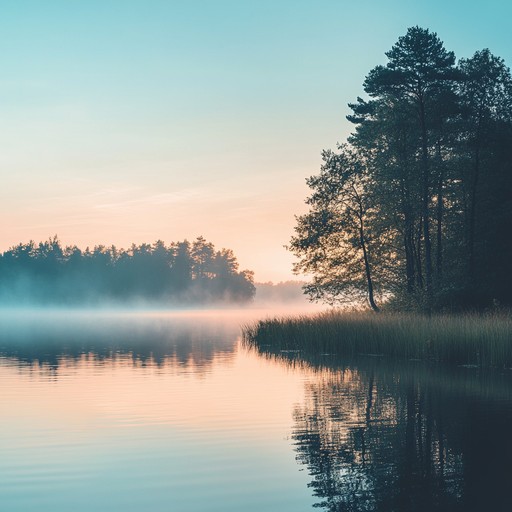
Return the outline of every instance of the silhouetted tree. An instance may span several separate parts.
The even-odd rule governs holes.
[[[361,288],[354,278],[358,263],[365,262],[367,288],[370,305],[376,310],[371,291],[376,283],[381,295],[399,306],[427,310],[460,307],[488,307],[497,301],[510,304],[512,241],[506,234],[512,230],[512,78],[503,61],[484,49],[455,67],[455,55],[446,49],[436,34],[419,27],[411,27],[386,54],[388,62],[371,70],[363,84],[369,99],[358,98],[350,107],[353,113],[346,118],[355,125],[355,130],[339,153],[323,152],[324,162],[320,175],[307,181],[314,194],[307,199],[311,211],[297,219],[296,233],[289,247],[300,259],[294,270],[312,275],[314,281],[304,289],[312,298],[334,302]],[[353,188],[348,180],[346,154],[358,163],[358,171],[350,174],[358,183]],[[358,217],[363,235],[356,241],[354,227]],[[354,249],[360,249],[362,260],[354,259]],[[341,186],[342,175],[347,186]]]
[[[330,303],[345,300],[352,300],[353,294],[362,291],[367,295],[372,310],[379,311],[375,298],[374,267],[373,262],[379,241],[375,231],[375,210],[367,193],[368,174],[364,163],[357,153],[342,145],[339,153],[324,150],[323,157],[324,163],[320,174],[306,180],[313,192],[306,202],[311,206],[310,211],[297,219],[296,235],[291,239],[290,248],[300,259],[295,266],[295,271],[313,274],[313,283],[306,285],[306,290],[314,299],[322,299]]]

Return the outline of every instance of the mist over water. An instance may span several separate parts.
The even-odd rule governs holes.
[[[493,511],[504,511],[506,483],[512,476],[508,462],[512,456],[508,433],[512,427],[512,374],[503,371],[460,368],[455,371],[417,362],[394,362],[385,358],[362,357],[349,361],[331,354],[271,352],[269,348],[250,348],[241,343],[241,326],[268,316],[290,314],[294,309],[262,309],[255,307],[246,309],[174,310],[3,309],[0,313],[0,483],[0,509],[10,511],[171,510],[235,512],[240,510],[285,512],[310,511],[314,505],[325,511],[481,511],[489,503]]]
[[[208,365],[217,353],[233,353],[239,328],[236,322],[220,322],[217,315],[203,311],[187,311],[160,313],[153,310],[142,311],[122,309],[75,310],[71,309],[15,309],[0,314],[0,352],[3,357],[17,360],[20,365],[35,365],[56,370],[63,361],[79,361],[84,357],[101,360],[131,359],[142,364],[164,364],[171,360],[185,365],[191,359],[197,366]]]
[[[0,501],[6,510],[156,510],[272,510],[278,503],[305,511],[311,502],[303,474],[294,471],[293,451],[288,452],[287,425],[290,420],[286,405],[302,392],[299,379],[293,379],[281,389],[272,389],[280,373],[277,368],[261,367],[258,359],[239,349],[240,325],[261,314],[244,310],[159,312],[111,311],[18,310],[0,313],[0,406],[4,412],[0,433],[0,477],[5,484],[0,488]],[[287,492],[281,497],[275,493],[277,483]],[[274,396],[271,406],[265,397]]]

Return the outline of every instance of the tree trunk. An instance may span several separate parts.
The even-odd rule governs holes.
[[[422,147],[422,205],[423,227],[423,233],[425,253],[425,278],[427,297],[427,303],[426,308],[428,313],[431,311],[433,299],[432,280],[432,266],[431,247],[430,232],[429,189],[430,185],[428,159],[428,141],[427,136],[425,108],[423,98],[420,97],[419,103]]]
[[[413,238],[412,231],[411,227],[406,225],[406,232],[404,236],[404,243],[406,263],[406,272],[407,292],[410,296],[414,293],[415,283],[415,275],[414,252],[414,243]]]
[[[436,265],[436,273],[439,282],[442,278],[443,266],[442,237],[442,226],[444,211],[444,198],[443,194],[444,174],[444,169],[442,163],[440,147],[438,142],[438,153],[440,169],[439,170],[439,177],[437,189],[437,206],[436,210],[437,234],[437,242]]]
[[[404,216],[404,233],[403,238],[406,266],[406,284],[408,296],[414,293],[415,286],[414,235],[414,226],[413,215],[411,212],[411,208],[410,195],[408,185],[405,181],[405,178],[402,178],[401,194],[402,198],[402,212]]]
[[[471,195],[469,217],[469,249],[468,247],[469,255],[469,276],[472,281],[474,277],[475,263],[475,224],[476,216],[477,196],[477,192],[480,170],[480,153],[478,144],[475,153],[475,160],[473,172],[473,179],[471,185]]]
[[[424,286],[423,277],[421,249],[421,243],[422,239],[421,235],[422,231],[422,217],[419,218],[417,237],[416,250],[415,258],[416,256],[417,278],[418,287],[421,291]]]
[[[363,254],[364,263],[367,282],[368,296],[369,303],[373,311],[379,312],[380,310],[376,303],[374,299],[374,294],[373,283],[371,273],[371,269],[368,257],[364,232],[363,213],[362,209],[362,205],[360,205],[360,213],[359,218],[360,224],[359,228],[360,242]]]

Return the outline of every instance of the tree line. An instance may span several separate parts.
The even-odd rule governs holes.
[[[167,245],[160,240],[152,244],[133,245],[128,249],[100,245],[82,250],[76,246],[64,246],[56,236],[44,242],[21,243],[0,254],[0,300],[5,303],[66,304],[103,301],[121,302],[130,300],[157,301],[169,301],[175,303],[202,303],[228,300],[240,302],[252,300],[255,293],[253,272],[246,270],[239,271],[239,265],[231,249],[216,250],[213,244],[200,237],[192,242],[186,240]]]
[[[381,303],[393,304],[402,309],[438,310],[442,309],[483,308],[499,304],[511,304],[512,220],[512,76],[503,59],[485,49],[457,62],[454,53],[446,49],[436,33],[419,27],[411,27],[386,54],[387,62],[369,71],[363,85],[366,96],[348,105],[352,112],[347,118],[354,126],[353,134],[335,150],[323,151],[321,172],[307,180],[312,194],[306,199],[310,211],[299,217],[289,247],[298,258],[294,271],[311,275],[313,280],[304,288],[312,299],[335,303],[366,299],[375,311]]]

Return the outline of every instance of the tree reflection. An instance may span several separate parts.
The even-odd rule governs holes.
[[[330,511],[454,511],[509,510],[508,487],[512,477],[512,442],[509,437],[512,426],[512,385],[511,376],[462,368],[451,370],[410,362],[403,365],[367,358],[347,365],[340,362],[325,365],[309,359],[316,372],[306,385],[306,399],[294,412],[295,425],[293,435],[298,461],[307,467],[312,479],[309,484],[319,501],[317,507]],[[296,356],[282,354],[276,357],[301,365]]]

